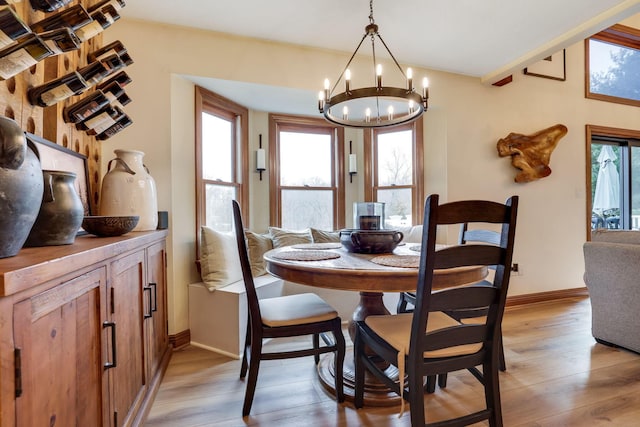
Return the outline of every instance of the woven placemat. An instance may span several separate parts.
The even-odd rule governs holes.
[[[420,255],[384,255],[372,258],[370,261],[377,264],[387,266],[393,267],[414,268],[419,268]]]
[[[314,249],[319,250],[338,249],[342,247],[341,243],[333,242],[320,242],[318,243],[311,243],[297,244],[292,246],[292,248],[297,249],[313,250]]]
[[[331,259],[340,258],[340,254],[334,252],[313,250],[298,250],[296,251],[285,251],[273,254],[272,257],[283,260],[294,261],[314,261],[327,260]]]

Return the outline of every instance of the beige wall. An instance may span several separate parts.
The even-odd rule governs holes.
[[[565,82],[515,74],[512,83],[501,88],[484,85],[476,78],[414,68],[417,76],[428,72],[431,83],[430,109],[425,116],[425,186],[427,193],[438,192],[443,199],[482,198],[502,201],[513,193],[521,196],[514,260],[520,264],[522,275],[513,277],[510,294],[514,295],[580,287],[584,286],[582,245],[585,240],[585,124],[637,129],[640,117],[638,108],[584,99],[584,46],[580,43],[567,48],[567,78]],[[193,85],[179,75],[190,75],[256,83],[316,91],[328,70],[340,70],[349,55],[226,36],[219,34],[122,19],[105,33],[105,42],[120,38],[128,48],[136,63],[127,70],[134,81],[126,90],[134,101],[126,107],[134,122],[133,126],[103,144],[104,162],[110,160],[114,148],[140,149],[146,153],[145,162],[157,182],[160,209],[170,212],[170,291],[170,334],[188,329],[187,284],[198,279],[194,263],[194,164]],[[497,140],[511,132],[532,133],[557,123],[565,124],[569,130],[551,157],[552,174],[545,179],[525,184],[514,184],[515,171],[508,158],[499,158],[495,148]],[[257,173],[250,173],[251,227],[263,231],[268,224],[268,178],[259,182]],[[250,142],[253,153],[260,133],[268,144],[267,112],[250,111]],[[362,178],[359,174],[347,188],[347,220],[351,214],[351,203],[362,198]],[[355,148],[361,147],[361,132],[349,130],[346,140],[353,139]]]

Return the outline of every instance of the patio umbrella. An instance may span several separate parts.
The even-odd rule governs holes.
[[[592,210],[602,216],[604,211],[620,207],[619,202],[619,196],[620,188],[619,175],[614,161],[617,157],[610,145],[604,145],[598,158],[599,165],[599,169],[593,203]]]

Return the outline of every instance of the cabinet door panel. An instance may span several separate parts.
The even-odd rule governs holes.
[[[14,330],[15,344],[21,363],[21,394],[16,397],[16,421],[19,426],[57,425],[85,425],[100,426],[108,423],[107,398],[107,382],[102,366],[106,351],[102,323],[105,318],[106,269],[102,268],[79,277],[48,291],[36,295],[14,305]]]
[[[132,415],[132,409],[137,409],[142,400],[146,388],[145,355],[143,333],[143,309],[146,305],[143,301],[143,289],[145,278],[144,251],[140,251],[114,261],[111,265],[110,295],[111,319],[116,325],[116,344],[117,366],[111,370],[113,410],[116,414],[117,426],[125,425],[129,422]]]

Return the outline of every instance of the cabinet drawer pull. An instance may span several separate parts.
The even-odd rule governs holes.
[[[149,282],[149,287],[153,287],[153,308],[150,310],[153,312],[157,312],[158,306],[157,297],[158,299],[157,288],[157,283],[153,282]]]
[[[144,287],[142,292],[146,292],[148,291],[147,297],[148,303],[148,313],[144,313],[143,318],[147,319],[152,317],[152,297],[151,288],[149,287]]]
[[[116,331],[116,323],[114,322],[105,321],[103,324],[103,328],[111,328],[112,355],[112,362],[106,362],[104,365],[104,370],[117,367],[117,362]]]

